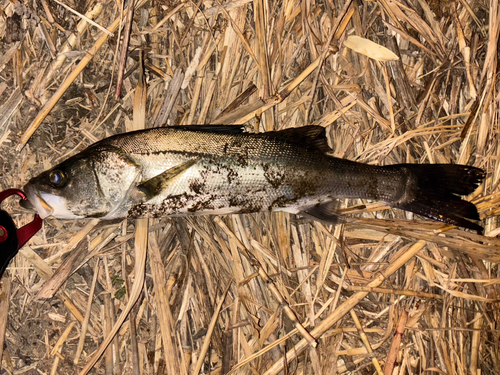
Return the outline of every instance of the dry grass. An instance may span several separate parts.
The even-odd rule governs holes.
[[[2,370],[10,374],[208,374],[374,374],[498,374],[500,370],[499,297],[500,228],[498,224],[500,167],[497,50],[500,27],[499,2],[446,0],[368,1],[279,1],[253,0],[181,2],[137,0],[134,16],[119,1],[93,2],[65,0],[17,1],[0,1],[0,188],[21,187],[29,178],[99,139],[115,133],[162,124],[246,123],[258,131],[317,124],[327,127],[335,155],[374,164],[411,163],[467,163],[487,170],[487,180],[472,197],[483,219],[486,237],[407,215],[374,202],[348,201],[354,218],[346,224],[330,227],[303,221],[284,213],[187,218],[115,223],[45,220],[43,229],[20,252],[4,277],[0,302],[0,345],[3,349]],[[348,35],[362,36],[397,53],[400,61],[376,61],[343,46]],[[20,225],[32,219],[13,200],[3,204]],[[117,41],[125,35],[129,46],[127,56]],[[115,100],[117,86],[121,86],[121,99]],[[90,26],[82,15],[95,22]]]

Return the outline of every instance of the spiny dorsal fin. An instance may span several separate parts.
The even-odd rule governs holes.
[[[246,132],[245,126],[239,125],[180,125],[178,126],[170,126],[169,128],[180,130],[191,131],[198,131],[222,133],[239,134]]]
[[[278,131],[267,132],[263,134],[278,138],[310,148],[323,152],[331,152],[332,150],[329,146],[326,136],[325,127],[316,125],[303,126],[305,127],[290,128]]]

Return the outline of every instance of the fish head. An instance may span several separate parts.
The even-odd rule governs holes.
[[[51,216],[62,219],[97,218],[104,218],[119,210],[120,204],[125,201],[127,196],[139,178],[142,170],[119,150],[111,149],[94,149],[90,148],[31,179],[24,189],[30,202],[35,208],[42,219]]]

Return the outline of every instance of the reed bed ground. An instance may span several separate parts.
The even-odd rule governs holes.
[[[349,200],[341,202],[348,221],[331,227],[282,212],[227,216],[128,220],[117,222],[45,219],[42,230],[16,255],[3,279],[0,300],[0,346],[2,374],[400,374],[500,374],[499,309],[500,294],[499,183],[500,179],[498,49],[500,26],[499,0],[374,0],[204,0],[99,1],[49,0],[32,1],[0,0],[0,189],[23,186],[29,179],[105,136],[137,129],[180,124],[244,124],[252,131],[268,131],[313,124],[325,126],[334,156],[380,165],[399,163],[462,163],[485,169],[488,178],[470,198],[478,207],[485,230],[484,236],[392,209],[377,202]],[[11,198],[2,205],[21,226],[34,218]]]

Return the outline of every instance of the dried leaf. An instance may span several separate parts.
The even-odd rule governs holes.
[[[375,60],[380,61],[392,61],[399,60],[398,56],[387,48],[362,37],[351,35],[345,40],[344,45],[354,51],[369,57]]]

